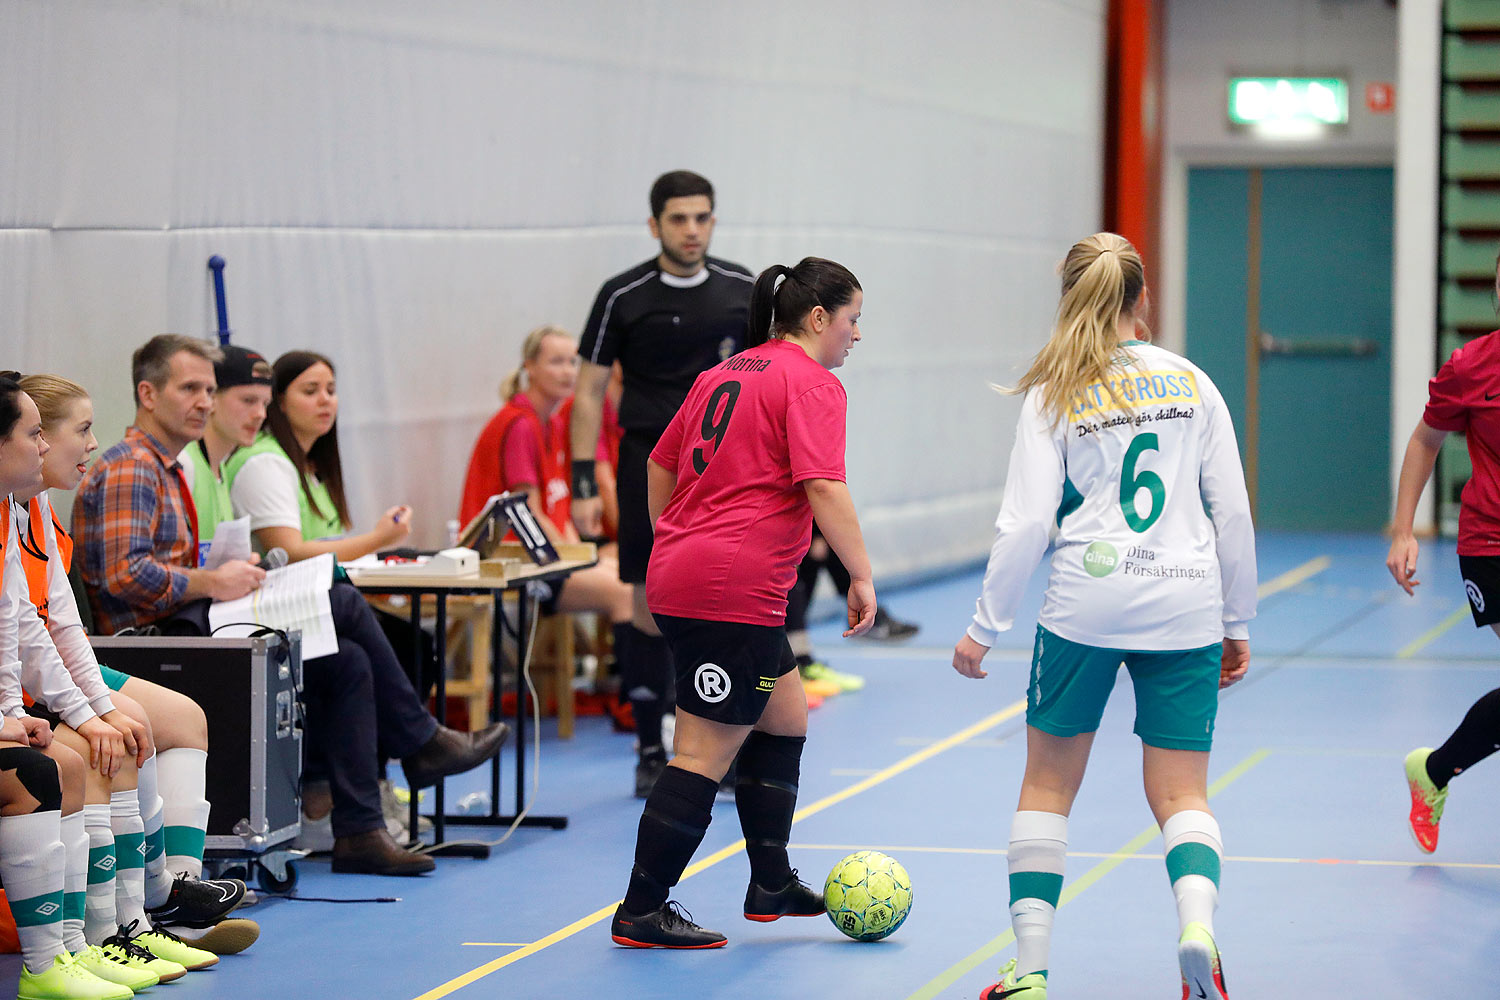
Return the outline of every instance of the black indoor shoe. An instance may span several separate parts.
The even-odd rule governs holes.
[[[477,732],[463,733],[440,725],[433,736],[417,752],[401,761],[409,786],[414,790],[433,785],[441,778],[467,771],[495,756],[510,733],[510,727],[505,722],[499,722]]]
[[[382,827],[363,833],[335,839],[332,855],[332,870],[337,873],[359,873],[398,876],[416,875],[432,871],[436,865],[431,857],[405,850]]]
[[[874,641],[903,641],[916,635],[920,629],[918,625],[895,618],[885,611],[883,607],[877,607],[874,624],[861,638]]]
[[[774,892],[765,889],[752,881],[747,890],[744,905],[744,915],[746,919],[759,922],[768,922],[776,920],[783,916],[816,916],[825,914],[826,909],[823,896],[802,883],[794,868],[785,886]]]
[[[648,797],[660,775],[667,765],[667,757],[663,748],[658,747],[651,751],[641,754],[635,769],[635,798],[644,799]]]
[[[668,901],[657,909],[641,915],[630,914],[621,903],[616,909],[611,926],[611,935],[614,942],[623,946],[639,948],[702,949],[722,947],[728,942],[724,935],[700,927],[691,920],[691,916],[674,901]]]
[[[162,906],[148,909],[152,922],[167,926],[178,926],[200,929],[211,927],[241,905],[245,897],[246,887],[242,881],[235,879],[200,879],[182,874],[174,880],[167,900]]]

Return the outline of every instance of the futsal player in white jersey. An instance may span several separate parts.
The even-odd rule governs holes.
[[[1253,526],[1230,414],[1214,383],[1189,361],[1146,342],[1144,269],[1136,249],[1116,234],[1101,233],[1074,244],[1062,265],[1062,296],[1052,336],[1013,391],[1025,394],[988,568],[973,621],[955,648],[953,667],[964,676],[983,679],[982,659],[1001,632],[1011,628],[1024,587],[1051,541],[1051,571],[1037,630],[1027,698],[1027,762],[1008,852],[1012,921],[1019,953],[981,1000],[1045,1000],[1051,927],[1063,880],[1068,818],[1117,669],[1123,662],[1136,689],[1136,733],[1143,742],[1145,794],[1164,835],[1164,854],[1181,924],[1178,951],[1185,998],[1228,997],[1212,929],[1222,852],[1220,830],[1207,805],[1206,774],[1219,691],[1243,677],[1249,665],[1248,622],[1256,612],[1256,575]]]

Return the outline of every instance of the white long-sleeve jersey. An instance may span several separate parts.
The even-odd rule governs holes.
[[[1256,609],[1257,585],[1253,525],[1232,423],[1222,396],[1205,373],[1181,357],[1153,345],[1131,342],[1122,346],[1126,363],[1107,378],[1123,405],[1103,382],[1089,386],[1058,424],[1042,412],[1040,392],[1034,389],[1025,396],[982,593],[968,635],[982,645],[993,646],[999,632],[1010,629],[1025,585],[1056,531],[1050,576],[1038,623],[1065,639],[1102,648],[1169,650],[1200,648],[1227,638],[1245,638]]]
[[[74,729],[98,714],[90,703],[90,698],[76,685],[35,605],[31,602],[20,547],[29,533],[26,505],[12,499],[10,504],[12,521],[5,549],[4,589],[15,607],[17,649],[21,665],[21,681],[24,689]]]
[[[45,619],[47,630],[59,655],[75,685],[84,694],[95,713],[102,716],[114,709],[110,689],[101,674],[98,661],[89,641],[61,553],[57,535],[57,522],[48,494],[45,490],[30,502],[39,507],[42,538],[30,540],[41,546],[47,557],[46,579],[48,604]],[[29,509],[25,513],[29,520]]]
[[[12,567],[4,555],[12,530],[9,509],[12,502],[8,496],[0,496],[0,538],[6,543],[0,546],[0,716],[10,718],[26,714],[22,697],[21,668],[18,637],[20,608],[12,596],[9,585],[13,573],[25,574],[20,566]]]

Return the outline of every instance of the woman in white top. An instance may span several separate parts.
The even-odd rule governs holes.
[[[1027,763],[1008,853],[1012,920],[1019,952],[983,999],[1044,1000],[1052,919],[1062,885],[1067,821],[1109,693],[1122,661],[1132,675],[1137,705],[1135,732],[1142,738],[1146,797],[1163,831],[1166,862],[1181,922],[1178,953],[1186,996],[1227,998],[1212,928],[1222,850],[1218,825],[1207,807],[1206,774],[1219,689],[1241,679],[1249,665],[1248,621],[1255,613],[1256,579],[1253,528],[1231,420],[1222,397],[1207,375],[1184,359],[1146,342],[1144,271],[1137,251],[1117,234],[1101,233],[1074,244],[1062,266],[1062,295],[1054,332],[1014,391],[1025,394],[989,564],[973,621],[955,648],[953,667],[966,677],[984,678],[981,660],[1001,632],[1011,627],[1025,584],[1050,543],[1054,546],[1049,582],[1038,624],[1028,695]]]

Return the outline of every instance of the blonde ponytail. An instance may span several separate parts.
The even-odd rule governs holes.
[[[543,343],[548,336],[558,336],[572,341],[573,335],[561,326],[548,324],[530,331],[523,342],[521,354],[523,363],[502,380],[500,391],[502,401],[508,403],[523,387],[525,365],[536,360],[540,354]]]
[[[1042,411],[1055,422],[1063,422],[1089,385],[1102,382],[1115,403],[1129,411],[1129,402],[1120,396],[1107,376],[1122,365],[1116,330],[1120,319],[1132,315],[1144,287],[1144,270],[1138,253],[1130,243],[1114,233],[1100,233],[1075,243],[1061,266],[1062,294],[1052,335],[1016,386],[1001,391],[1018,394],[1037,388],[1042,394]]]

